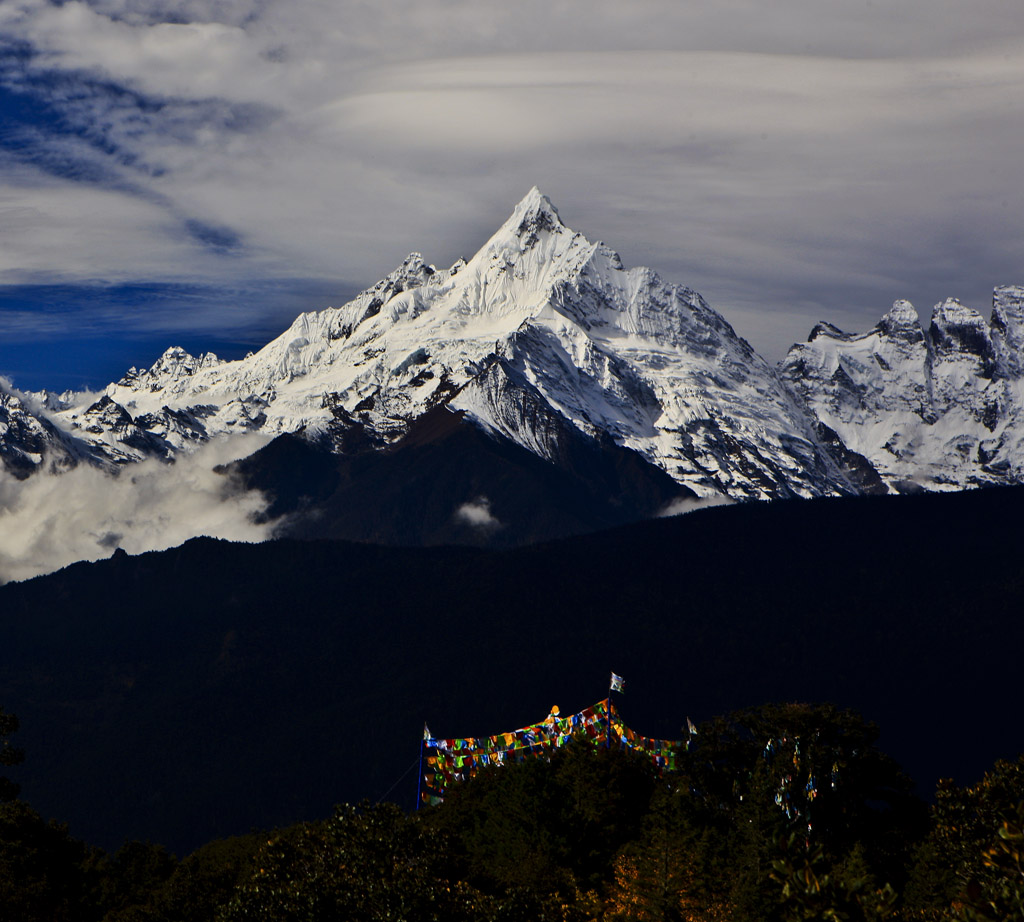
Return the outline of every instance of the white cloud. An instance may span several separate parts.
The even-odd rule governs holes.
[[[43,175],[24,167],[17,167],[0,176],[0,283],[18,284],[41,280],[49,282],[101,278],[107,281],[121,281],[181,274],[172,267],[192,263],[195,279],[223,276],[213,257],[194,242],[183,238],[166,208],[138,196]]]
[[[635,0],[526,0],[513,6],[493,0],[249,2],[133,0],[8,0],[0,10],[0,34],[26,42],[38,53],[10,78],[39,90],[54,73],[72,82],[50,90],[77,132],[49,139],[67,159],[86,158],[110,174],[86,188],[79,176],[31,180],[1,164],[9,209],[1,281],[56,273],[79,278],[243,279],[326,276],[371,284],[413,249],[440,264],[471,253],[532,184],[541,185],[573,226],[622,250],[627,264],[647,264],[701,291],[757,346],[776,356],[821,317],[865,329],[898,297],[911,297],[924,309],[949,293],[984,308],[988,289],[1018,273],[1024,209],[1017,158],[1024,65],[1018,0],[987,0],[984,15],[952,0],[878,4],[784,0],[770,9],[746,0]],[[219,249],[189,230],[196,222],[237,236],[238,245]]]
[[[490,501],[485,497],[480,497],[473,501],[460,505],[456,511],[455,516],[456,520],[460,521],[472,527],[482,531],[491,531],[502,527],[502,523],[491,513]]]
[[[32,1],[13,4],[6,25],[20,37],[30,42],[42,56],[37,67],[56,66],[63,70],[95,70],[118,80],[129,81],[140,90],[169,96],[206,97],[245,92],[255,94],[265,80],[265,69],[259,66],[259,48],[240,27],[213,22],[199,22],[138,24],[111,17],[78,0],[57,5]],[[22,17],[16,17],[20,5]]]
[[[734,500],[722,495],[716,496],[693,498],[678,498],[673,500],[657,513],[657,517],[668,517],[685,514],[699,509],[730,505],[734,504]]]
[[[25,579],[60,568],[78,560],[93,560],[109,556],[117,546],[132,554],[176,546],[193,537],[204,535],[238,541],[256,542],[269,538],[271,526],[254,524],[253,517],[267,507],[259,492],[238,492],[226,477],[213,471],[213,467],[253,451],[257,444],[250,438],[212,444],[190,456],[180,456],[173,466],[150,460],[125,468],[116,476],[83,465],[63,474],[37,474],[22,482],[0,471],[0,582]]]

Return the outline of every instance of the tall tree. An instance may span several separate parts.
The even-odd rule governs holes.
[[[254,859],[250,876],[239,885],[220,915],[220,922],[366,922],[405,919],[433,922],[473,922],[493,915],[478,912],[476,892],[448,875],[444,838],[392,804],[370,805],[366,802],[359,807],[338,806],[333,817],[322,822],[305,824],[268,836]]]
[[[985,919],[984,902],[999,901],[1004,887],[1013,884],[1019,894],[1024,891],[1024,873],[1017,862],[1023,852],[1021,828],[1024,824],[1024,758],[1023,754],[1015,761],[999,760],[979,783],[961,788],[947,778],[939,782],[929,836],[918,851],[907,891],[908,912],[911,918],[932,922],[949,917],[950,905],[959,906],[968,918]]]
[[[653,796],[639,836],[625,846],[615,859],[613,883],[608,887],[607,916],[609,922],[668,922],[696,920],[703,922],[724,922],[734,918],[722,867],[727,866],[726,839],[719,828],[697,823],[689,791],[670,778],[661,783]]]
[[[96,857],[92,849],[70,836],[66,826],[45,820],[22,800],[0,804],[0,919],[21,922],[94,922],[102,917]]]
[[[706,722],[678,761],[682,782],[691,792],[705,823],[726,829],[732,886],[731,896],[738,918],[771,919],[779,916],[778,885],[771,877],[782,843],[791,839],[805,850],[820,849],[824,867],[833,868],[846,861],[857,846],[866,871],[879,880],[900,884],[911,842],[924,831],[925,807],[912,793],[912,784],[895,762],[876,747],[878,729],[853,712],[826,705],[784,704],[753,708]]]

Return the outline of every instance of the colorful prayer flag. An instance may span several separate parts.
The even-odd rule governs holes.
[[[563,718],[554,707],[543,722],[488,737],[443,739],[430,739],[428,727],[424,726],[426,745],[432,752],[425,760],[430,771],[423,777],[428,789],[423,802],[439,803],[449,786],[475,774],[482,766],[519,762],[537,757],[548,758],[553,750],[564,745],[574,737],[588,740],[594,745],[601,745],[614,738],[618,746],[646,752],[659,770],[673,770],[676,750],[690,747],[688,742],[673,742],[643,737],[627,726],[609,699],[604,699],[574,714]],[[618,692],[624,688],[624,679],[612,673],[613,680],[618,682]]]
[[[611,677],[610,691],[621,693],[624,693],[625,680],[620,676],[612,672]]]

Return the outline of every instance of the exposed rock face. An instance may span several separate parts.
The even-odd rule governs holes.
[[[39,407],[34,407],[22,396],[0,383],[0,468],[5,469],[20,480],[47,466],[55,470],[71,467],[75,464],[74,451],[60,431],[50,423]]]
[[[1000,377],[1016,380],[1024,376],[1024,286],[1001,286],[996,288],[993,297],[993,308],[991,322],[991,334],[997,367],[996,372]]]
[[[991,322],[952,298],[935,306],[926,332],[909,302],[899,300],[874,329],[863,335],[848,335],[825,323],[816,326],[807,343],[794,346],[781,366],[784,380],[820,422],[834,431],[843,445],[869,461],[889,488],[897,490],[944,490],[1016,482],[1024,480],[1024,422],[1021,380],[1024,372],[1024,289],[1012,285],[995,289]]]

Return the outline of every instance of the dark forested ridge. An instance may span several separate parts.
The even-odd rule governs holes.
[[[333,803],[383,796],[416,759],[424,719],[436,735],[482,735],[540,720],[554,702],[570,712],[604,695],[610,668],[629,680],[622,708],[631,726],[652,736],[679,737],[686,714],[697,720],[768,701],[828,701],[858,710],[882,727],[881,744],[930,794],[939,775],[972,782],[999,757],[1015,757],[1024,747],[1019,720],[1024,694],[1019,678],[1024,592],[1024,490],[1003,489],[963,494],[782,502],[713,509],[562,541],[505,551],[442,548],[402,549],[328,542],[285,541],[247,546],[200,538],[167,552],[113,558],[0,589],[0,704],[20,718],[19,742],[27,761],[7,772],[39,812],[68,821],[75,836],[110,847],[127,837],[157,840],[180,853],[216,836],[329,814]],[[389,795],[410,807],[415,799],[414,771]]]

